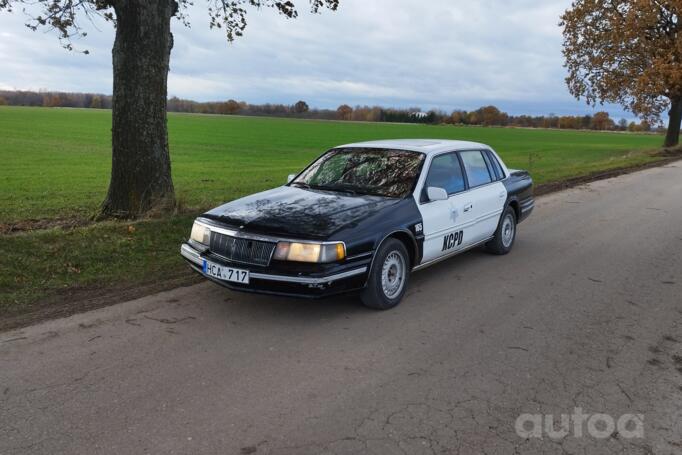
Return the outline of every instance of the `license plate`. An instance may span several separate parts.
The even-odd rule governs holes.
[[[249,284],[249,271],[247,270],[237,269],[209,262],[204,259],[203,266],[203,273],[207,275],[220,280],[244,284]]]

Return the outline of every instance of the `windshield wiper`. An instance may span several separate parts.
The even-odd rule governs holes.
[[[353,190],[342,187],[334,186],[312,185],[302,182],[292,182],[290,185],[299,187],[305,189],[309,189],[326,191],[339,192],[344,192],[353,194],[357,194],[357,192]]]
[[[372,196],[387,197],[386,195],[379,193],[361,189],[353,189],[348,187],[344,185],[312,185],[302,182],[293,182],[289,185],[292,185],[306,189],[319,190],[323,191],[338,192],[347,193],[355,196],[360,195],[367,195]]]
[[[306,189],[311,189],[311,187],[309,184],[301,182],[292,182],[291,185],[293,185]]]
[[[338,192],[342,192],[347,193],[354,195],[358,195],[359,193],[357,190],[351,189],[344,186],[338,185],[329,185],[327,186],[321,185],[319,186],[314,186],[310,188],[315,189],[326,191]]]

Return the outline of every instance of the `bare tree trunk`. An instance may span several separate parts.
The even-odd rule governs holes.
[[[177,3],[173,0],[119,0],[115,3],[116,23],[116,35],[112,53],[114,75],[112,137],[112,169],[109,190],[101,210],[102,217],[133,218],[154,211],[167,211],[175,206],[174,188],[172,182],[167,127],[167,79],[173,38],[170,29],[170,21],[177,11]]]
[[[671,108],[669,112],[669,124],[665,140],[664,147],[670,147],[677,146],[679,143],[679,138],[682,121],[682,97],[677,97],[672,99],[671,100]]]

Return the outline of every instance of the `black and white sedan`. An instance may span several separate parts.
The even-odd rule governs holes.
[[[492,253],[502,255],[512,250],[519,223],[529,216],[534,206],[531,177],[527,172],[508,169],[493,149],[480,143],[440,140],[391,140],[344,145],[329,150],[299,174],[290,176],[288,185],[252,195],[215,208],[195,220],[189,240],[181,246],[181,254],[195,271],[215,282],[235,290],[302,297],[320,297],[357,290],[366,306],[377,309],[388,309],[397,305],[405,294],[412,272],[475,247],[483,246]]]

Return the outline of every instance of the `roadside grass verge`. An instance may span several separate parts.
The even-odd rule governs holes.
[[[102,288],[108,288],[114,292],[132,285],[155,284],[189,275],[187,269],[179,255],[180,244],[186,237],[195,215],[181,215],[166,219],[142,221],[133,223],[105,222],[72,229],[56,228],[2,236],[0,253],[0,314],[14,314],[29,311],[32,304],[41,300],[53,300],[57,298],[85,297]]]

